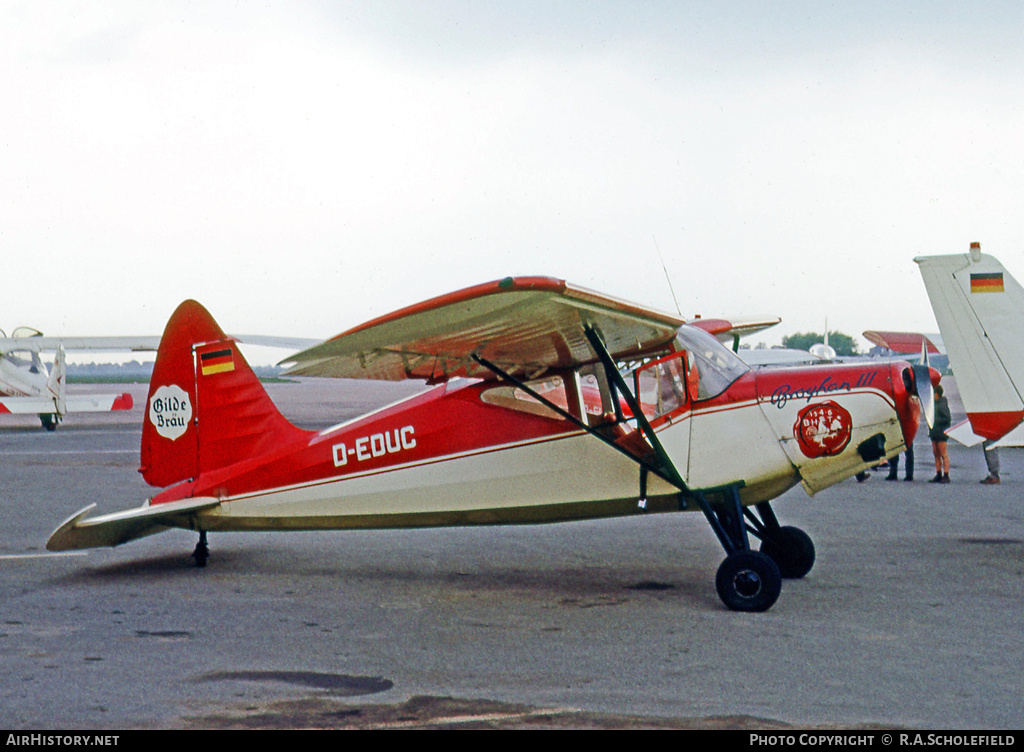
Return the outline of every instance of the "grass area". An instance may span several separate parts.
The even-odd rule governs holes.
[[[119,383],[144,384],[148,383],[148,378],[128,376],[78,376],[68,375],[66,379],[66,383],[71,384],[104,384]]]

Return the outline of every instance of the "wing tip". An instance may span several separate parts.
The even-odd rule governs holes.
[[[46,549],[53,552],[63,551],[76,549],[74,534],[80,521],[96,508],[97,504],[93,503],[83,508],[65,520],[49,537],[46,544]]]

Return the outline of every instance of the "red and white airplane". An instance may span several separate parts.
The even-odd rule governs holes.
[[[149,484],[165,488],[139,508],[90,518],[91,504],[60,525],[46,544],[53,551],[116,545],[172,527],[196,530],[201,535],[193,555],[200,566],[207,560],[207,531],[292,530],[541,523],[653,512],[702,511],[727,553],[715,579],[719,596],[732,610],[761,611],[773,606],[784,577],[803,577],[814,563],[814,545],[803,531],[779,524],[769,502],[798,483],[811,495],[903,450],[918,427],[920,409],[912,367],[905,363],[863,363],[754,371],[706,330],[723,333],[725,322],[685,320],[544,277],[520,277],[483,284],[424,302],[364,324],[290,358],[292,375],[423,380],[435,387],[355,420],[318,432],[299,429],[282,416],[235,347],[200,304],[187,300],[173,314],[163,335],[150,387],[141,445],[141,472]],[[762,540],[758,551],[751,550],[749,533]]]
[[[968,418],[970,431],[956,427],[948,433],[968,445],[985,439],[1000,444],[1019,445],[1023,438],[1020,430],[1024,417],[1024,289],[995,257],[981,253],[980,243],[973,242],[968,253],[916,258]]]
[[[44,428],[53,431],[66,414],[80,412],[101,412],[132,409],[133,403],[131,394],[67,394],[65,349],[117,350],[144,349],[155,350],[157,339],[151,337],[147,347],[132,347],[140,342],[134,339],[120,339],[120,345],[115,347],[111,338],[70,337],[45,337],[37,330],[26,327],[18,327],[9,338],[0,330],[0,414],[37,414]],[[56,352],[53,367],[48,369],[41,359],[41,352]]]

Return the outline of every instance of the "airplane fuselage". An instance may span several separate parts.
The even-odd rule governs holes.
[[[0,395],[7,396],[17,396],[38,397],[47,394],[47,382],[49,374],[47,369],[35,354],[28,360],[9,354],[0,355]]]
[[[533,523],[700,509],[727,553],[714,578],[721,601],[733,610],[764,611],[777,600],[783,577],[803,577],[814,564],[814,544],[802,530],[779,524],[769,501],[799,483],[810,495],[903,450],[917,430],[920,408],[914,373],[907,363],[866,363],[752,370],[706,330],[550,279],[510,278],[434,299],[362,326],[296,356],[312,376],[363,373],[379,378],[422,378],[441,385],[352,421],[318,432],[299,429],[282,415],[231,340],[196,301],[183,301],[167,323],[151,379],[140,445],[140,471],[148,484],[164,489],[140,508],[90,518],[93,504],[65,520],[46,542],[52,552],[116,545],[174,526],[200,531],[193,557],[203,567],[209,555],[208,531],[371,528]],[[763,542],[760,551],[750,549],[748,531]]]
[[[461,382],[439,386],[367,416],[318,433],[309,432],[267,454],[228,465],[172,487],[152,498],[151,505],[193,497],[217,497],[225,503],[198,516],[208,530],[355,528],[539,522],[633,514],[642,496],[649,512],[694,508],[676,486],[652,474],[644,479],[635,457],[595,437],[511,386],[495,381]],[[865,364],[841,366],[773,369],[745,373],[716,396],[702,400],[688,394],[661,412],[651,403],[649,421],[689,489],[698,492],[739,484],[742,503],[750,505],[771,499],[800,482],[812,494],[904,449],[903,421],[915,420],[898,364]],[[610,420],[593,377],[571,372],[551,376],[540,383],[593,425]],[[627,439],[634,429],[627,418],[607,425]],[[866,443],[880,452],[864,452]]]

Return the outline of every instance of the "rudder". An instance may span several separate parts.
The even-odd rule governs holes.
[[[306,436],[307,432],[291,424],[279,411],[231,338],[224,333],[203,306],[191,299],[179,306],[169,320],[162,337],[150,383],[142,434],[140,471],[149,485],[164,487],[261,454]]]

